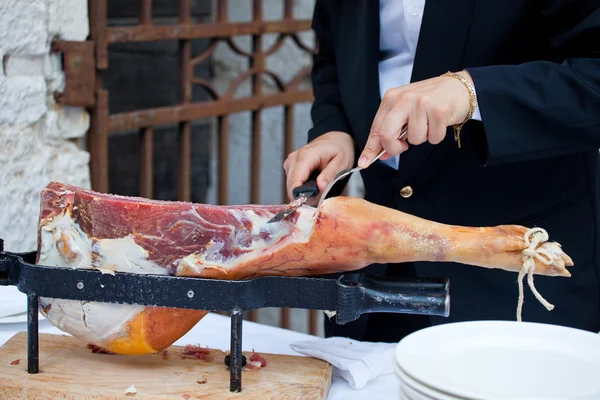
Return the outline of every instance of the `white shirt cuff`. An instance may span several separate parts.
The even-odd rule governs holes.
[[[476,107],[471,118],[471,119],[475,120],[482,121],[481,112],[480,114],[479,104],[477,103]],[[475,91],[476,94],[476,88],[474,82],[473,84],[473,88]]]
[[[471,119],[475,120],[482,121],[482,120],[481,116],[480,111],[478,103],[475,109],[471,118]]]

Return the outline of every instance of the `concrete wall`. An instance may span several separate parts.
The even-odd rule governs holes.
[[[64,88],[64,78],[59,54],[49,55],[52,38],[59,37],[65,40],[84,41],[88,34],[87,0],[0,0],[0,57],[2,64],[0,75],[0,234],[5,241],[6,249],[12,251],[27,251],[36,249],[36,227],[39,210],[39,192],[48,182],[55,179],[85,187],[90,187],[88,163],[89,155],[78,146],[79,139],[84,136],[89,126],[89,116],[83,109],[56,105],[51,92]]]

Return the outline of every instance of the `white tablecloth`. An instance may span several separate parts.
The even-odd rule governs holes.
[[[292,350],[289,346],[293,342],[313,339],[314,336],[250,322],[243,321],[243,351],[250,351],[254,348],[257,352],[264,353],[282,354],[303,356]],[[334,376],[328,400],[377,399],[399,399],[399,381],[395,374],[378,378],[368,383],[362,390],[354,390],[341,378]],[[174,344],[176,345],[197,344],[227,351],[230,347],[230,319],[217,314],[209,314],[198,323],[191,331]],[[26,322],[4,323],[0,320],[0,345],[2,345],[18,332],[27,330]],[[39,325],[39,333],[46,333],[63,334],[65,333],[50,325],[47,320],[40,316]]]

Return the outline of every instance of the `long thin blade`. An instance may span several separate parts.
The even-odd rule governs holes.
[[[266,223],[270,223],[279,222],[286,218],[294,212],[307,201],[307,197],[303,195],[297,199],[293,202],[291,203],[295,205],[291,208],[282,211],[278,213]]]

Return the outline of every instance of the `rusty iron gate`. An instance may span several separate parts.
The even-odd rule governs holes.
[[[310,89],[301,90],[300,82],[310,74],[310,67],[303,68],[287,85],[264,65],[266,57],[276,52],[289,36],[304,52],[313,53],[314,49],[299,40],[298,32],[311,30],[311,21],[295,19],[293,13],[293,0],[282,0],[283,19],[275,21],[263,20],[263,0],[252,0],[252,17],[251,21],[233,23],[228,20],[228,0],[217,0],[214,22],[193,22],[191,16],[191,0],[180,0],[178,24],[153,24],[152,0],[139,0],[139,18],[136,24],[123,26],[108,26],[107,21],[107,0],[88,0],[90,35],[87,42],[70,42],[57,40],[53,44],[53,50],[62,53],[66,79],[65,92],[54,94],[58,103],[86,107],[92,116],[88,140],[92,185],[93,189],[102,192],[109,192],[108,163],[109,141],[115,132],[135,130],[139,132],[140,160],[139,195],[153,199],[153,129],[166,124],[178,124],[178,159],[177,198],[182,201],[191,201],[191,121],[213,118],[216,123],[218,146],[218,180],[217,203],[228,204],[228,116],[233,113],[251,112],[251,203],[260,204],[261,132],[261,112],[264,108],[279,106],[284,107],[284,152],[282,161],[293,149],[294,104],[312,101],[313,95]],[[109,92],[103,86],[102,73],[109,68],[108,61],[109,47],[114,44],[147,42],[173,40],[178,42],[180,92],[181,98],[178,104],[111,114],[109,110]],[[226,42],[230,49],[248,60],[248,69],[231,82],[229,90],[220,96],[209,81],[194,76],[194,67],[210,58],[219,42]],[[202,85],[212,96],[208,101],[192,102],[192,85]],[[252,95],[244,98],[234,98],[235,89],[246,79],[251,79]],[[279,92],[264,95],[262,78],[266,74],[276,82]],[[251,35],[252,41],[250,53],[235,45],[234,37]],[[197,39],[206,39],[210,43],[199,55],[192,55],[191,41]],[[290,329],[290,309],[281,309],[280,327]],[[317,312],[310,310],[308,324],[310,333],[317,333]],[[267,34],[277,34],[277,39],[269,49],[263,49],[263,36]],[[256,322],[258,314],[255,310],[245,317]],[[288,201],[283,182],[282,202]]]

